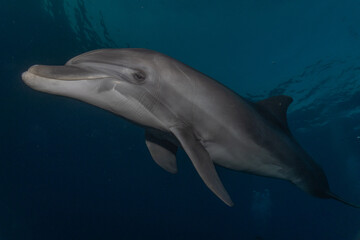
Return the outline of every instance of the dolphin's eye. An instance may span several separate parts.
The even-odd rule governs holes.
[[[136,81],[144,81],[145,79],[145,74],[141,72],[137,72],[133,73],[133,76]]]

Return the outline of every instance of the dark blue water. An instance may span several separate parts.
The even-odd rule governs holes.
[[[295,100],[289,111],[289,125],[296,138],[324,169],[334,192],[353,202],[360,203],[360,23],[360,3],[354,0],[336,1],[271,1],[267,0],[247,1],[164,1],[160,0],[92,1],[81,0],[73,1],[49,0],[45,1],[1,0],[0,17],[1,43],[0,72],[1,89],[0,100],[0,239],[226,239],[301,240],[305,239],[360,240],[360,211],[334,201],[313,198],[286,182],[249,175],[218,168],[219,175],[236,204],[231,209],[214,196],[201,181],[184,152],[178,154],[179,174],[172,175],[164,171],[153,162],[144,143],[143,130],[105,111],[77,101],[34,91],[23,84],[20,78],[22,72],[34,64],[62,64],[71,57],[89,50],[106,47],[138,47],[149,48],[169,54],[211,76],[246,97],[255,100],[278,94],[292,95]]]

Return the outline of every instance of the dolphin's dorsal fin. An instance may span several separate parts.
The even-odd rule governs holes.
[[[279,95],[281,96],[274,96],[260,101],[255,104],[261,109],[263,113],[278,123],[280,127],[287,131],[289,131],[287,121],[287,110],[289,106],[293,100],[291,97],[283,95]]]

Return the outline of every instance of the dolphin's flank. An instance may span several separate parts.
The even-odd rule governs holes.
[[[71,59],[63,66],[55,66],[35,65],[22,75],[23,81],[32,88],[39,91],[74,98],[94,105],[107,110],[145,128],[146,144],[154,161],[161,167],[171,173],[177,173],[176,153],[179,147],[183,148],[202,179],[211,191],[229,206],[234,205],[217,173],[214,163],[227,168],[263,176],[278,178],[291,182],[304,191],[316,197],[334,199],[354,207],[360,208],[343,200],[330,191],[327,179],[323,171],[295,140],[288,127],[285,113],[293,98],[286,96],[276,96],[254,103],[243,98],[216,81],[188,66],[170,57],[154,51],[143,49],[102,49],[85,53]]]

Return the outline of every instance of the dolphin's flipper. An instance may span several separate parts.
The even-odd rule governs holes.
[[[198,173],[210,190],[229,206],[233,206],[234,205],[228,193],[224,187],[216,171],[214,164],[210,158],[209,154],[203,146],[195,137],[193,133],[190,129],[178,127],[169,128],[177,138],[181,144],[183,148],[189,157]]]
[[[146,140],[146,144],[154,161],[161,167],[165,170],[169,172],[174,174],[177,173],[176,155],[177,149],[178,147],[172,143],[158,136],[152,132],[148,130],[146,130],[145,136]]]

